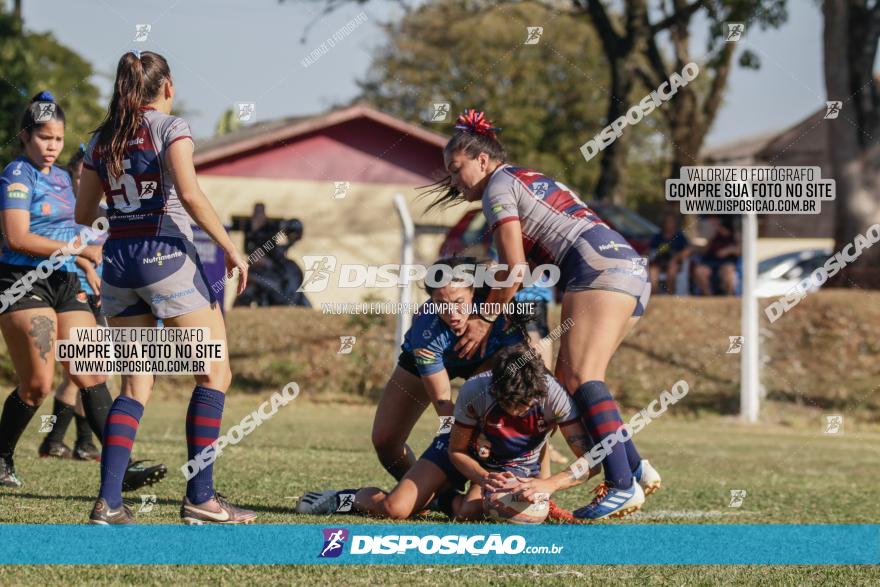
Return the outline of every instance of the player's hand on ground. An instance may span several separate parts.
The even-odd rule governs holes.
[[[246,260],[241,256],[237,250],[233,249],[224,253],[224,257],[227,275],[231,276],[236,268],[239,272],[239,278],[237,290],[237,295],[239,295],[243,292],[247,285],[248,267]]]
[[[488,341],[488,334],[492,325],[484,320],[474,317],[467,321],[464,333],[460,338],[455,347],[459,354],[459,357],[469,359],[476,355],[479,350],[479,357],[484,357]]]
[[[552,482],[548,479],[529,478],[527,479],[520,479],[520,484],[518,488],[519,493],[526,499],[534,503],[548,499],[554,490]]]

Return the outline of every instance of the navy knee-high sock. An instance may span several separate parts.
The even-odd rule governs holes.
[[[101,485],[99,496],[105,499],[109,507],[116,508],[122,504],[122,482],[128,465],[133,444],[141,417],[143,416],[144,406],[133,398],[119,396],[113,403],[103,429],[104,436],[103,441],[101,464]]]
[[[196,386],[191,397],[186,420],[186,433],[188,452],[188,457],[192,462],[202,450],[216,441],[219,435],[224,404],[225,394],[217,390],[201,386]],[[192,504],[200,504],[214,497],[213,474],[213,463],[198,471],[187,483],[186,496]]]
[[[635,472],[641,464],[641,457],[632,440],[628,439],[624,444],[627,458],[631,471]]]
[[[578,407],[585,425],[594,442],[598,443],[606,437],[616,432],[623,424],[617,405],[603,381],[590,381],[579,386],[574,395],[575,402]],[[623,444],[619,443],[614,445],[603,461],[606,481],[612,486],[623,489],[629,488],[633,483],[632,469],[629,462],[626,448]]]
[[[628,439],[624,444],[628,461],[633,474],[637,470],[641,463],[641,457],[632,440]],[[596,441],[592,441],[591,446],[596,444]]]

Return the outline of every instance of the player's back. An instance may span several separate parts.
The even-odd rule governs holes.
[[[577,410],[572,400],[554,377],[549,373],[545,374],[547,393],[521,415],[515,416],[505,411],[495,398],[491,372],[487,371],[470,378],[460,389],[455,409],[455,421],[464,427],[478,429],[480,433],[476,441],[478,459],[490,465],[515,465],[534,473],[540,468],[540,452],[555,425],[567,423],[578,418]],[[485,445],[480,446],[480,438],[485,439]],[[481,447],[485,452],[480,455]]]
[[[142,109],[141,122],[134,137],[126,143],[122,164],[122,176],[112,178],[106,169],[106,145],[96,146],[97,134],[90,143],[84,161],[85,166],[96,171],[102,182],[107,199],[107,207],[110,230],[109,240],[124,238],[169,237],[192,239],[190,220],[177,194],[169,167],[164,159],[167,151],[174,142],[184,139],[191,140],[191,133],[188,125],[183,119],[151,109]]]
[[[492,175],[485,191],[483,202],[484,213],[489,221],[491,230],[509,220],[520,220],[527,260],[533,265],[559,263],[577,237],[584,231],[597,224],[604,224],[598,216],[569,188],[560,182],[537,171],[506,164],[499,167]]]

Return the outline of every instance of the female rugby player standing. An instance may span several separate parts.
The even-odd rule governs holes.
[[[622,340],[643,313],[650,294],[644,261],[620,235],[612,230],[567,187],[541,173],[507,164],[504,149],[483,113],[469,110],[459,117],[456,132],[444,149],[444,164],[451,177],[435,190],[443,192],[435,204],[450,204],[462,200],[481,201],[502,263],[517,271],[526,265],[555,264],[560,268],[563,295],[561,321],[573,320],[572,327],[563,333],[555,374],[574,399],[592,439],[597,443],[622,426],[619,410],[604,382],[607,365]],[[642,507],[646,493],[659,488],[660,480],[654,469],[640,458],[632,440],[615,445],[603,462],[605,479],[592,503],[575,512],[576,516],[593,519],[625,515]],[[498,316],[482,315],[468,320],[457,346],[463,357],[471,357],[486,345],[486,336]],[[490,303],[507,303],[516,294],[521,278],[508,287],[493,289],[486,300]]]
[[[13,462],[13,454],[19,438],[42,402],[51,392],[54,373],[54,342],[56,338],[67,339],[70,328],[96,326],[95,319],[80,288],[75,267],[89,268],[101,262],[100,247],[82,242],[73,216],[74,200],[70,176],[54,164],[63,147],[65,114],[48,91],[35,96],[22,118],[19,136],[23,154],[6,167],[0,179],[0,217],[4,238],[0,259],[0,288],[5,294],[0,313],[0,324],[18,379],[18,386],[6,400],[0,420],[0,486],[21,487]],[[86,416],[99,439],[103,439],[104,424],[111,401],[103,376],[70,375],[80,391]],[[128,491],[157,481],[165,475],[165,465],[126,471],[127,461],[120,474]],[[36,268],[59,250],[77,255],[66,259],[59,269],[44,276]],[[31,287],[19,287],[31,281],[26,276],[36,277]]]
[[[102,194],[106,195],[110,234],[104,248],[105,265],[101,286],[103,313],[108,316],[111,327],[155,327],[158,318],[168,327],[208,327],[211,340],[227,341],[223,316],[208,284],[192,240],[190,217],[224,250],[227,270],[239,269],[239,294],[246,285],[247,267],[198,184],[192,159],[193,143],[187,122],[170,114],[175,92],[167,61],[158,53],[130,51],[119,59],[113,93],[107,115],[88,145],[75,213],[79,222],[90,223],[97,217]],[[92,524],[132,524],[133,513],[123,505],[120,492],[120,472],[128,459],[141,416],[153,389],[152,374],[123,376],[122,391],[109,412],[102,455],[100,493],[89,517]],[[190,460],[218,438],[226,390],[232,381],[227,353],[223,361],[211,361],[209,375],[198,375],[187,413],[186,433]],[[188,481],[180,516],[187,524],[252,522],[257,514],[232,505],[214,491],[212,465],[205,466]]]
[[[37,451],[41,457],[72,458],[79,460],[100,460],[100,452],[95,446],[92,440],[92,433],[87,421],[82,413],[82,408],[76,384],[71,381],[66,369],[62,374],[62,381],[55,390],[53,412],[56,419],[52,428],[47,434]],[[86,293],[89,306],[98,325],[106,325],[106,318],[100,315],[99,306],[99,291],[101,265],[94,266],[91,262],[76,266],[81,290]],[[77,194],[85,147],[82,143],[67,165],[67,169],[71,177],[73,192]],[[72,451],[64,443],[64,438],[69,425],[74,418],[76,422],[76,440]],[[97,246],[102,246],[107,233],[93,242]]]

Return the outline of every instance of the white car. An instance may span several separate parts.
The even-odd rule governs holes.
[[[779,297],[784,295],[813,271],[824,264],[833,253],[832,248],[818,248],[781,254],[759,262],[756,286],[756,297]],[[808,294],[819,289],[811,282],[807,288]]]

